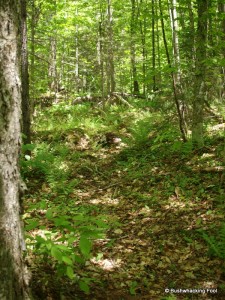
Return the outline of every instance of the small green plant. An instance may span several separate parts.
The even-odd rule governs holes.
[[[132,281],[129,285],[129,291],[131,295],[136,295],[136,290],[138,286],[138,285],[137,281]]]
[[[217,236],[209,235],[205,232],[204,231],[200,231],[201,234],[204,239],[207,243],[209,248],[209,254],[213,256],[215,256],[224,260],[225,260],[225,223],[223,223],[218,231],[218,232]]]
[[[38,219],[30,219],[26,220],[26,225],[25,229],[28,231],[38,229],[41,231],[41,235],[27,235],[27,242],[28,248],[32,250],[39,258],[46,262],[50,262],[55,269],[59,277],[67,276],[70,280],[78,282],[80,287],[84,292],[89,293],[89,288],[90,278],[81,278],[76,275],[76,265],[85,265],[85,261],[91,258],[91,253],[93,242],[93,240],[104,237],[104,233],[108,226],[104,220],[104,217],[99,217],[97,218],[86,215],[82,213],[78,213],[73,216],[62,215],[62,216],[57,215],[55,209],[48,209],[46,213],[46,217],[48,221],[48,227],[41,225]]]

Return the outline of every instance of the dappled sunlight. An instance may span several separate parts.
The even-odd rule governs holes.
[[[90,260],[94,265],[101,269],[105,271],[114,271],[116,269],[120,269],[123,264],[122,260],[118,258],[119,259],[100,259],[94,258]]]
[[[106,299],[117,292],[115,299],[120,299],[131,290],[144,299],[160,299],[167,287],[186,287],[218,288],[222,272],[219,259],[208,256],[208,247],[201,234],[201,230],[208,230],[216,223],[223,222],[224,215],[217,210],[217,202],[222,203],[218,190],[218,179],[209,175],[205,168],[219,163],[216,147],[212,152],[205,148],[202,153],[192,152],[189,144],[184,145],[179,141],[173,142],[175,133],[159,133],[152,123],[153,117],[147,114],[137,113],[132,109],[126,127],[120,113],[110,115],[109,124],[118,116],[114,129],[112,125],[103,127],[103,119],[92,121],[85,107],[82,121],[84,125],[80,130],[77,125],[55,136],[53,132],[39,132],[46,140],[50,139],[51,147],[46,147],[44,143],[37,152],[36,160],[31,167],[37,175],[41,173],[44,179],[32,182],[36,195],[28,197],[27,208],[33,202],[34,208],[27,213],[27,225],[33,227],[28,219],[35,217],[43,228],[34,228],[28,233],[35,239],[38,235],[46,240],[46,234],[54,240],[54,244],[45,244],[45,254],[50,253],[49,260],[54,259],[53,268],[59,263],[67,275],[73,278],[73,272],[80,278],[93,278],[93,282],[90,281],[91,295],[103,294]],[[117,144],[107,140],[107,134],[115,135]],[[91,238],[79,239],[82,232]],[[72,271],[69,267],[73,258],[75,262]],[[60,250],[59,245],[68,247]],[[73,253],[79,254],[75,259]],[[73,118],[69,118],[70,126]],[[51,167],[51,172],[45,170]],[[93,254],[89,256],[89,249]],[[49,162],[44,158],[48,156]],[[121,119],[122,124],[117,123]],[[85,300],[89,297],[85,295]]]
[[[113,198],[112,200],[112,198],[102,197],[103,198],[95,199],[91,199],[90,198],[89,203],[94,204],[99,204],[104,205],[102,204],[106,205],[104,204],[109,205],[118,205],[120,201],[120,199]]]

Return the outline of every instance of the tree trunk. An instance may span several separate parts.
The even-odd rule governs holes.
[[[176,0],[170,0],[170,17],[171,21],[172,37],[173,53],[174,61],[174,65],[176,68],[176,73],[174,73],[175,78],[175,82],[179,87],[180,89],[180,73],[181,75],[180,66],[179,42],[178,35],[178,24],[177,17]]]
[[[57,85],[58,85],[57,81],[57,77],[56,60],[56,36],[54,35],[55,36],[50,36],[50,49],[49,66],[48,74],[49,78],[49,87],[50,91],[54,92],[56,95],[57,89]]]
[[[107,77],[108,85],[107,83],[108,89],[108,93],[110,94],[114,92],[115,92],[116,85],[115,78],[114,58],[114,52],[113,48],[114,44],[113,35],[113,22],[112,9],[111,0],[107,0],[107,13],[108,21],[107,25],[108,41],[108,47],[107,70]]]
[[[140,0],[140,7],[144,7],[143,16],[141,18],[139,14],[140,21],[140,25],[141,41],[142,51],[141,49],[142,55],[142,62],[143,84],[143,95],[147,94],[146,93],[146,67],[147,57],[146,40],[147,27],[146,22],[146,15],[147,17],[145,2],[144,4],[142,0]],[[149,84],[147,87],[148,91],[149,89]],[[140,10],[139,13],[140,15]]]
[[[158,11],[158,7],[157,5],[155,9],[156,21],[156,34],[157,50],[157,64],[158,70],[157,79],[157,83],[161,85],[162,80],[161,71],[161,59],[160,42],[160,35],[159,22]]]
[[[78,42],[79,31],[78,24],[76,24],[75,29],[75,68],[74,72],[75,74],[75,80],[76,86],[75,88],[77,93],[81,92],[80,91],[79,74],[79,40]],[[78,10],[76,7],[76,16],[78,19]]]
[[[153,77],[152,75],[153,89],[151,90],[156,91],[156,76],[155,71],[156,61],[155,40],[155,0],[152,0],[152,4],[151,2],[152,8],[152,39],[152,65]]]
[[[102,99],[105,97],[104,82],[104,63],[103,46],[103,40],[104,40],[102,24],[103,22],[102,15],[102,11],[101,13],[98,30],[98,34],[97,49],[97,59],[99,67],[100,75],[100,84]]]
[[[1,28],[0,35],[0,43],[1,47],[0,56],[0,152],[0,245],[0,299],[4,300],[20,300],[29,299],[25,282],[25,270],[22,258],[23,236],[19,212],[19,177],[18,160],[20,145],[20,140],[21,130],[20,126],[21,108],[21,89],[18,54],[19,46],[18,36],[19,28],[19,20],[18,13],[20,10],[20,1],[12,0],[0,1]]]
[[[179,126],[181,134],[182,139],[185,143],[187,140],[187,128],[186,124],[182,110],[182,106],[183,107],[179,100],[179,94],[176,83],[174,72],[171,72],[172,85],[174,97],[174,99],[178,115],[179,122]],[[171,69],[172,67],[169,51],[166,37],[165,30],[163,15],[161,0],[159,0],[159,8],[161,20],[161,23],[163,38],[166,54],[168,65]]]
[[[207,0],[197,0],[198,8],[198,23],[196,39],[196,63],[195,78],[196,76],[195,85],[195,92],[193,102],[192,130],[192,138],[193,146],[197,148],[202,147],[204,143],[203,134],[203,120],[204,98],[206,90],[205,86],[206,66],[205,62],[206,58],[207,26]]]
[[[225,4],[223,3],[219,3],[218,6],[219,13],[221,14],[220,24],[222,31],[222,32],[221,40],[218,43],[221,43],[221,41],[222,39],[221,51],[221,56],[224,60],[225,58],[225,21]],[[221,83],[218,90],[219,90],[218,94],[218,98],[221,99],[224,97],[225,91],[225,67],[223,66],[222,66],[220,71],[221,75]]]
[[[130,50],[131,54],[131,59],[132,77],[132,83],[133,88],[131,92],[134,94],[138,94],[140,93],[139,88],[138,78],[137,75],[136,58],[136,54],[135,37],[135,25],[137,20],[135,14],[136,16],[136,11],[135,0],[131,0],[131,22],[130,26],[131,38]]]
[[[29,144],[31,143],[30,122],[30,111],[29,90],[29,78],[28,69],[27,36],[27,29],[26,20],[27,16],[26,5],[26,0],[21,0],[21,68],[22,90],[22,122],[23,126],[22,127],[22,131],[24,135],[23,140],[24,144]]]

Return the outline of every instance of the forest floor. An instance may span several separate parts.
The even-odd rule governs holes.
[[[223,226],[225,206],[225,188],[220,168],[224,151],[223,129],[212,126],[206,141],[206,147],[200,151],[192,151],[190,143],[183,144],[179,139],[179,134],[173,121],[174,117],[168,115],[167,120],[149,109],[112,107],[105,113],[100,110],[94,111],[89,105],[81,104],[76,107],[59,106],[40,113],[34,125],[34,149],[31,158],[22,162],[22,171],[28,186],[28,192],[24,200],[25,209],[24,218],[28,235],[27,241],[29,248],[27,259],[32,275],[32,287],[36,299],[69,300],[98,300],[159,299],[163,300],[184,299],[225,299],[225,231]],[[62,257],[53,251],[53,240],[58,244],[66,244],[67,240],[58,238],[69,232],[77,236],[68,225],[69,218],[78,215],[83,217],[86,228],[98,219],[107,224],[104,235],[100,238],[93,238],[91,256],[83,263],[75,263],[73,267],[75,277],[66,270],[68,276],[60,275],[60,267],[63,262]],[[71,259],[64,259],[64,264],[71,265]],[[84,279],[85,284],[78,285],[79,278]]]

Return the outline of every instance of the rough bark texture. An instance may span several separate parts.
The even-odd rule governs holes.
[[[20,1],[12,0],[0,0],[0,100],[0,300],[12,300],[29,299],[26,292],[25,275],[25,271],[22,259],[22,245],[23,237],[19,212],[19,185],[18,154],[20,146],[20,118],[21,112],[20,108],[21,102],[21,85],[19,77],[18,54],[18,33],[19,23]]]

